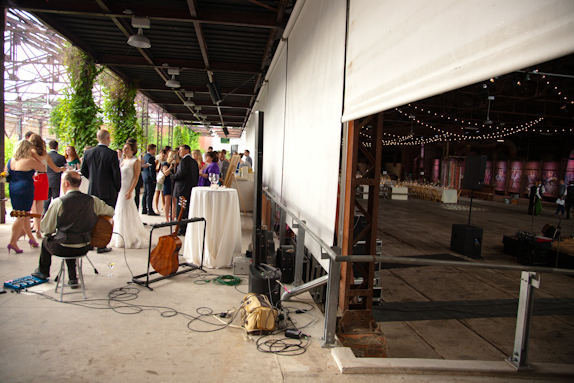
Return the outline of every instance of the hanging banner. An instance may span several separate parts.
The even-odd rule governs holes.
[[[492,161],[487,161],[486,166],[484,182],[484,185],[488,186],[492,185]]]
[[[506,182],[507,162],[505,161],[498,161],[496,165],[495,186],[495,190],[505,192],[506,190]]]
[[[542,176],[542,180],[545,190],[545,192],[541,195],[549,197],[557,197],[559,181],[558,182],[559,168],[560,163],[556,161],[552,161],[550,162],[544,162],[543,167]]]
[[[510,179],[508,192],[513,193],[519,193],[523,190],[521,188],[522,184],[523,166],[523,161],[512,161],[510,165]]]

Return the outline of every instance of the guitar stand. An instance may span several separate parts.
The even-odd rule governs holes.
[[[173,277],[182,274],[197,270],[205,271],[203,269],[203,265],[205,246],[206,224],[206,220],[203,218],[191,218],[185,220],[161,223],[162,224],[155,224],[151,226],[149,246],[148,249],[148,258],[147,273],[135,276],[133,276],[131,282],[147,288],[151,291],[153,291],[149,284]],[[179,267],[187,267],[187,269],[165,276],[154,278],[150,280],[150,275],[157,274],[159,273],[156,271],[150,271],[151,247],[153,231],[157,228],[188,224],[189,223],[204,221],[204,228],[202,250],[201,261],[201,265],[199,266],[186,262],[179,263]],[[146,280],[143,280],[144,276]]]

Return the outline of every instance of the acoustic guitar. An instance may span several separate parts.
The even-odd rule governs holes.
[[[179,267],[179,260],[178,258],[182,243],[178,236],[179,226],[178,224],[172,234],[159,237],[157,246],[152,251],[150,255],[150,263],[156,272],[164,276],[166,276],[176,273]],[[177,221],[181,221],[186,205],[186,199],[180,195],[179,201],[180,211]]]
[[[90,245],[96,248],[101,248],[105,247],[110,241],[112,236],[113,228],[113,221],[112,217],[106,216],[98,216],[98,219],[94,227],[91,232],[92,239]],[[22,211],[12,211],[10,214],[11,217],[25,217],[27,216],[35,218],[42,218],[42,215],[32,214],[28,212]]]

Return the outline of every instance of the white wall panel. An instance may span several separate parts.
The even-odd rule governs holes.
[[[286,74],[287,69],[286,64],[287,55],[285,50],[283,50],[271,75],[266,89],[267,95],[264,112],[264,128],[263,182],[263,187],[268,187],[271,192],[281,200],[281,189],[283,174],[283,157],[284,145]]]
[[[282,192],[283,203],[301,219],[329,245],[333,244],[334,229],[337,204],[338,176],[341,135],[341,117],[343,96],[345,31],[346,17],[346,0],[313,0],[305,3],[288,39],[287,46],[287,90],[286,107],[283,187]],[[320,248],[314,240],[307,236],[304,244],[328,270],[328,260],[320,260]],[[268,122],[266,115],[266,134]]]
[[[347,52],[344,121],[366,116],[398,106],[472,84],[496,76],[563,56],[574,52],[574,0],[415,0],[403,1],[381,0],[351,0]]]

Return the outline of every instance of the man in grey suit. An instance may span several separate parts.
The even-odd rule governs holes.
[[[107,148],[111,141],[109,132],[106,130],[100,130],[97,134],[98,146],[89,149],[85,152],[81,170],[82,175],[89,180],[89,185],[88,194],[97,197],[102,200],[111,207],[115,208],[119,191],[121,186],[121,176],[117,154],[114,150]],[[112,250],[109,248],[99,248],[97,253],[103,253]]]
[[[44,203],[44,212],[46,211],[52,199],[59,198],[60,195],[61,173],[54,172],[50,167],[47,167],[47,175],[49,184],[48,199]],[[62,167],[66,165],[66,161],[65,157],[57,152],[58,148],[58,142],[54,140],[50,140],[48,144],[49,150],[48,154],[54,163],[58,167]]]

